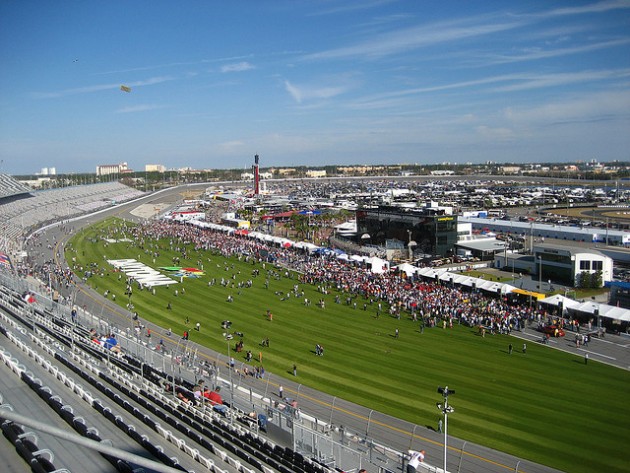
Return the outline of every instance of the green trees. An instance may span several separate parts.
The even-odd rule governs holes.
[[[575,286],[581,289],[601,288],[603,284],[603,280],[602,271],[598,271],[591,273],[587,271],[581,271],[576,277]]]

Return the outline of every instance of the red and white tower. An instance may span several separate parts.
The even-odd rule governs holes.
[[[260,194],[260,184],[259,163],[259,155],[257,154],[254,156],[255,162],[254,166],[253,164],[254,182],[254,194],[256,198],[258,198]]]

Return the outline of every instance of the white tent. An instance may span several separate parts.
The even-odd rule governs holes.
[[[410,276],[418,271],[418,268],[408,263],[403,263],[399,265],[398,265],[396,269],[401,272],[403,272],[408,276]]]
[[[441,273],[438,277],[438,279],[441,281],[447,282],[454,281],[454,280],[457,275],[457,274],[446,271],[447,272]]]
[[[471,277],[466,275],[460,274],[458,274],[454,279],[454,283],[457,284],[461,284],[461,283]]]
[[[247,234],[247,236],[250,238],[260,240],[262,239],[263,233],[254,231],[252,231]]]
[[[600,311],[599,315],[602,317],[626,322],[630,321],[630,310],[619,307],[609,305],[605,304],[600,304]]]
[[[500,282],[499,284],[500,288],[497,290],[499,290],[501,294],[505,294],[510,293],[515,289],[515,287],[509,284],[505,283],[501,284]]]
[[[589,301],[589,302],[582,303],[576,307],[573,308],[573,310],[581,312],[588,313],[594,315],[600,308],[600,304],[596,302]]]
[[[427,267],[422,267],[424,268],[420,268],[417,272],[418,275],[425,277],[433,277],[433,276],[435,272],[433,268]]]
[[[371,272],[374,273],[382,273],[388,270],[389,268],[389,263],[385,260],[381,259],[377,257],[373,257],[365,261],[367,263],[371,265]]]
[[[438,276],[446,272],[447,272],[447,270],[443,268],[436,268],[426,267],[418,270],[417,273],[418,275],[435,280],[437,275]]]
[[[630,322],[630,310],[606,304],[602,304],[592,301],[587,301],[589,302],[582,303],[575,307],[570,308],[575,311],[590,314],[602,318],[606,318],[623,322]]]
[[[482,280],[478,278],[472,277],[469,276],[460,282],[461,285],[469,287],[472,287],[473,285],[478,286]]]
[[[309,253],[309,254],[321,248],[321,247],[312,243],[307,242],[303,242],[303,245],[302,245]]]
[[[581,305],[581,303],[572,299],[566,297],[558,294],[545,298],[539,301],[539,303],[543,303],[551,305],[558,307],[561,303],[563,307],[563,312],[570,308],[572,309],[577,307]]]
[[[477,288],[480,289],[492,292],[496,292],[495,287],[497,283],[492,281],[483,280],[477,284]]]

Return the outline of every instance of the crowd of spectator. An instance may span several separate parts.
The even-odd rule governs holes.
[[[166,221],[154,221],[135,227],[129,227],[126,231],[132,234],[131,239],[146,252],[157,254],[159,250],[157,240],[168,239],[169,250],[180,251],[183,259],[188,257],[186,246],[191,244],[196,250],[215,251],[226,257],[234,256],[253,259],[263,262],[273,262],[276,268],[281,267],[298,272],[300,282],[316,285],[322,294],[328,294],[334,289],[346,296],[334,298],[336,303],[344,303],[358,309],[376,311],[377,316],[386,309],[391,316],[399,318],[404,315],[429,326],[441,324],[445,327],[452,326],[454,321],[472,326],[483,326],[495,333],[508,333],[522,328],[527,320],[543,323],[550,321],[555,314],[509,297],[449,284],[406,277],[404,273],[393,271],[378,274],[372,272],[360,263],[338,259],[333,255],[322,255],[291,248],[278,247],[253,239]],[[294,295],[299,296],[300,292],[296,291]]]

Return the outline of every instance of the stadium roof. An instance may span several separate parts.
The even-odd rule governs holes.
[[[5,174],[0,174],[0,198],[12,197],[13,196],[27,194],[31,192],[31,189],[27,186],[21,183],[10,176]]]
[[[480,239],[476,240],[464,241],[457,242],[456,246],[472,250],[486,252],[490,252],[503,251],[505,247],[505,243],[493,238],[488,239]]]

